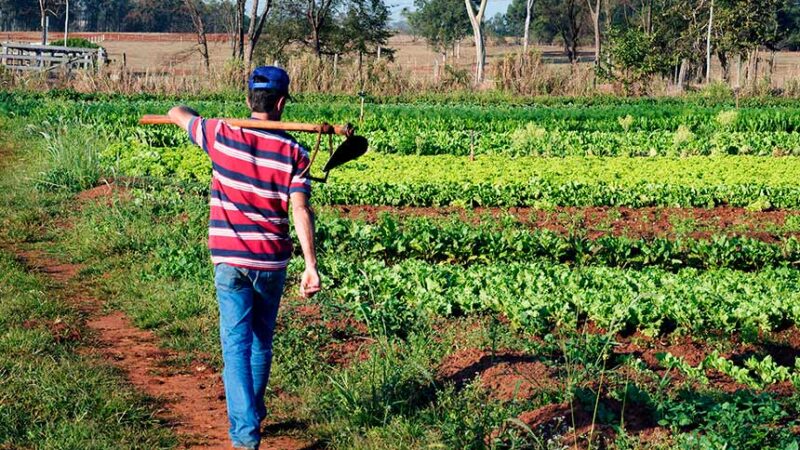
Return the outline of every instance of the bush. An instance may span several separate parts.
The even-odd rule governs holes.
[[[546,130],[534,123],[528,123],[525,127],[516,129],[511,135],[511,147],[515,154],[526,155],[538,155],[543,153],[546,148],[548,139],[547,138],[548,134]]]
[[[668,70],[668,66],[655,41],[656,36],[648,34],[637,28],[632,28],[625,30],[612,29],[609,34],[610,42],[607,48],[608,64],[602,67],[600,71],[602,76],[607,79],[621,84],[626,94],[639,94],[648,92],[650,88],[650,82],[655,75],[662,74]]]
[[[65,45],[64,39],[57,40],[49,42],[49,45],[54,46],[61,46],[83,48],[88,48],[93,49],[102,48],[98,45],[84,38],[68,38]]]

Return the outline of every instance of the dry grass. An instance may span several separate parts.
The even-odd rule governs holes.
[[[209,42],[211,69],[206,71],[196,46],[189,35],[118,35],[113,38],[130,40],[106,40],[100,43],[108,50],[112,63],[100,74],[78,74],[70,78],[47,79],[39,75],[19,77],[1,76],[0,83],[4,86],[13,86],[32,89],[67,87],[87,92],[102,92],[195,94],[228,90],[240,90],[245,71],[230,63],[231,46],[224,42]],[[447,66],[441,65],[442,56],[429,49],[422,40],[402,35],[391,38],[389,47],[396,49],[394,61],[367,59],[360,72],[352,58],[341,58],[335,72],[332,62],[307,56],[294,57],[285,63],[297,92],[328,92],[353,93],[364,90],[376,95],[393,95],[424,91],[435,92],[472,89],[471,76],[475,61],[474,45],[470,39],[463,40],[456,55],[448,55]],[[487,82],[480,88],[487,89],[495,88],[521,95],[584,95],[596,93],[619,93],[619,88],[609,85],[595,86],[590,62],[573,65],[552,63],[564,61],[560,46],[536,46],[528,55],[522,55],[519,43],[512,40],[495,40],[488,43]],[[770,54],[762,53],[758,76],[760,82],[746,89],[755,93],[767,93],[773,88],[781,88],[786,95],[800,96],[800,52],[774,54],[774,69],[768,81]],[[668,84],[658,80],[651,85],[651,92],[661,94],[670,93]],[[721,78],[722,70],[717,60],[711,70],[717,80]],[[31,33],[21,38],[35,40],[39,33]],[[591,48],[582,48],[581,53],[591,53]],[[137,36],[146,37],[148,41],[138,40]],[[735,73],[730,81],[736,82]]]

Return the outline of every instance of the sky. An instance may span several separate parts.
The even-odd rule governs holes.
[[[414,0],[383,0],[391,9],[393,16],[393,20],[397,20],[401,18],[400,12],[401,12],[403,8],[413,8]],[[488,0],[486,15],[487,19],[492,17],[498,13],[504,13],[507,9],[512,0]],[[252,0],[248,0],[246,7],[248,11],[252,4]]]
[[[497,13],[505,13],[512,0],[488,0],[485,14],[487,19],[492,17]],[[413,9],[414,0],[384,0],[385,3],[391,8],[394,19],[400,19],[400,12],[402,9],[407,7]],[[466,7],[465,12],[466,14]]]

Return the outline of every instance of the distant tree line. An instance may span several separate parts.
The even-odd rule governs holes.
[[[513,0],[505,13],[500,13],[481,24],[488,34],[503,39],[521,40],[526,51],[529,38],[539,43],[561,46],[570,63],[580,59],[579,46],[593,46],[592,56],[599,75],[632,85],[657,75],[671,78],[681,86],[689,79],[710,79],[711,59],[715,56],[722,65],[723,79],[730,80],[735,72],[737,81],[744,71],[748,79],[758,72],[759,52],[770,52],[770,69],[774,63],[774,52],[782,50],[800,50],[800,0]],[[414,0],[414,8],[404,11],[411,33],[426,40],[430,47],[440,53],[444,62],[463,38],[475,32],[464,13],[466,5],[478,5],[478,0]]]
[[[261,59],[284,60],[296,51],[309,51],[321,59],[349,55],[356,56],[360,64],[366,56],[393,58],[393,50],[387,47],[389,37],[394,33],[390,29],[390,10],[382,0],[251,0],[249,11],[245,11],[247,0],[71,0],[69,4],[70,12],[70,31],[150,32],[197,32],[200,52],[208,64],[208,48],[206,35],[210,33],[228,33],[231,37],[232,58],[242,60],[248,67],[255,54]],[[0,31],[42,30],[46,16],[51,30],[63,30],[67,0],[0,0]]]
[[[482,79],[486,35],[519,42],[527,49],[528,41],[561,46],[570,63],[580,59],[579,46],[592,46],[597,74],[631,85],[655,75],[670,77],[682,86],[686,79],[709,79],[712,55],[721,63],[724,79],[730,79],[732,73],[758,73],[759,51],[800,50],[800,0],[513,0],[506,11],[486,20],[484,14],[487,0],[414,0],[414,8],[403,10],[404,26],[414,35],[422,38],[447,62],[447,55],[456,52],[458,44],[468,35],[474,38],[477,59],[476,82]],[[384,0],[253,0],[246,12],[246,0],[70,0],[70,29],[76,31],[197,32],[201,52],[207,58],[208,53],[205,35],[209,33],[228,33],[232,38],[232,57],[249,65],[255,53],[260,59],[281,60],[298,51],[310,52],[321,60],[346,55],[357,56],[360,65],[365,57],[392,57],[393,51],[387,47],[388,39],[396,31],[390,26],[391,14]],[[51,29],[62,30],[67,0],[0,0],[0,30],[41,30],[45,17],[49,17]]]
[[[70,0],[70,29],[77,31],[138,32],[190,32],[194,30],[192,22],[183,0]],[[42,10],[49,16],[50,27],[55,30],[63,30],[66,8],[66,0],[0,0],[0,31],[16,31],[37,30],[41,28]],[[204,0],[201,5],[208,33],[224,33],[230,31],[229,17],[232,10],[231,2],[220,0]]]

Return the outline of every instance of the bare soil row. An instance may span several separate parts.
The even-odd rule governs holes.
[[[750,211],[744,208],[722,207],[708,209],[698,208],[675,208],[581,207],[560,207],[549,210],[529,208],[478,208],[469,210],[455,207],[405,207],[349,205],[321,208],[325,210],[332,210],[345,217],[375,222],[383,213],[402,218],[415,217],[426,217],[436,219],[457,219],[475,224],[510,216],[516,220],[535,229],[545,229],[564,234],[576,233],[586,235],[590,240],[610,235],[646,239],[660,237],[672,238],[683,237],[705,239],[718,235],[751,237],[767,242],[775,242],[790,236],[800,236],[800,211],[775,210],[771,211]]]

